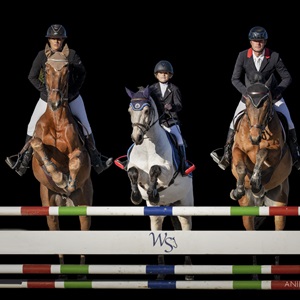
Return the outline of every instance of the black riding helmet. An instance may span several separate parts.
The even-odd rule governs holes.
[[[174,72],[173,73],[173,68],[170,62],[169,62],[165,60],[160,60],[162,61],[159,61],[156,65],[154,69],[154,74],[156,74],[158,72],[167,72],[173,74]]]
[[[268,38],[268,34],[266,30],[263,27],[257,26],[251,29],[248,35],[249,40],[267,40]]]
[[[59,38],[63,39],[67,38],[66,31],[64,27],[62,25],[58,24],[54,24],[49,27],[47,31],[46,38]]]

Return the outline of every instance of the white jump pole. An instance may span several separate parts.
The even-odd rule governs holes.
[[[204,254],[217,255],[249,254],[254,255],[300,255],[300,231],[52,231],[0,230],[0,238],[1,244],[0,251],[0,255],[24,254],[56,254],[61,253],[65,254],[112,255],[116,254],[125,255],[173,254],[202,255]]]

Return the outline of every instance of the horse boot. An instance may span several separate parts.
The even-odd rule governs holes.
[[[27,148],[27,150],[24,152],[21,151],[18,155],[14,155],[6,158],[5,162],[9,165],[10,168],[16,171],[16,172],[19,176],[23,176],[26,172],[29,167],[29,164],[32,158],[33,149],[32,148],[30,145],[27,147],[27,144],[32,137],[28,135],[26,137],[25,144],[24,148],[21,150],[25,149],[26,146]],[[13,157],[14,157],[17,156],[17,160],[14,160]]]
[[[235,131],[233,129],[229,128],[229,131],[228,131],[226,143],[224,147],[224,153],[221,159],[214,150],[211,154],[211,155],[216,162],[217,162],[219,167],[224,170],[229,166],[231,162],[232,154],[231,152],[233,144]]]
[[[179,168],[182,175],[182,176],[186,176],[185,172],[186,170],[186,154],[185,147],[184,145],[180,145],[178,146],[179,154],[180,164]]]
[[[297,170],[300,170],[300,154],[299,147],[297,141],[297,137],[295,129],[290,129],[289,131],[288,138],[288,142],[290,149],[292,157],[293,165]]]
[[[96,148],[95,143],[95,142],[92,132],[91,134],[85,137],[86,141],[86,146],[89,153],[90,154],[91,162],[92,165],[97,174],[99,174],[101,173],[112,165],[113,161],[113,158],[109,158],[104,156],[100,154]]]

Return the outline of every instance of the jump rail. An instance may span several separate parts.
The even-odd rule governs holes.
[[[128,231],[37,231],[15,230],[0,230],[0,255],[13,255],[17,254],[26,255],[42,255],[62,253],[67,254],[124,255],[174,254],[217,255],[238,254],[265,255],[300,255],[300,231]],[[80,289],[84,288],[99,289],[213,289],[234,290],[239,289],[248,290],[252,289],[261,290],[300,290],[300,280],[209,280],[195,281],[167,280],[57,280],[49,279],[43,280],[29,279],[0,279],[0,288],[37,288]],[[229,274],[300,274],[300,265],[196,265],[192,266],[180,265],[168,265],[164,266],[148,265],[54,265],[40,264],[8,265],[0,265],[0,274],[111,274],[115,275],[126,274]],[[300,216],[300,207],[151,207],[33,207],[0,207],[0,216],[76,216],[80,215],[101,216],[143,216],[157,215],[174,216],[179,215],[202,216],[241,216],[245,215],[260,216],[273,216],[277,215]]]
[[[133,280],[127,280],[123,281],[117,280],[86,280],[82,281],[78,280],[74,281],[70,280],[26,280],[19,279],[15,280],[0,280],[0,288],[44,288],[51,289],[55,288],[60,289],[134,289],[201,289],[210,290],[214,289],[231,290],[300,290],[300,281],[294,280],[239,280],[201,281],[193,280],[195,281],[171,280],[141,280],[137,281]]]
[[[4,264],[0,264],[0,274],[117,274],[115,275],[128,274],[132,275],[135,274],[144,275],[151,274],[169,274],[176,275],[195,274],[193,275],[202,274],[220,275],[229,274],[233,275],[248,274],[300,274],[300,265],[102,265],[90,265],[68,264],[63,265],[53,264],[16,264],[12,265]]]
[[[177,216],[241,216],[245,215],[252,216],[273,216],[277,215],[294,216],[300,216],[300,206],[272,207],[226,207],[179,207],[172,207],[168,206],[156,207],[85,207],[82,206],[78,207],[45,207],[37,206],[11,207],[0,207],[0,216],[81,216],[147,216],[154,215]]]

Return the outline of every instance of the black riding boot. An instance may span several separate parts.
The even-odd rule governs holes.
[[[26,151],[22,153],[22,151],[16,155],[11,156],[6,158],[6,162],[9,166],[10,168],[15,170],[18,175],[23,176],[26,172],[29,167],[29,164],[32,158],[33,148],[29,145]],[[27,135],[26,137],[25,144],[25,148],[27,143],[32,137],[28,135]],[[13,157],[16,157],[16,159],[13,159]]]
[[[288,142],[290,149],[292,157],[293,162],[293,166],[298,170],[300,170],[300,154],[299,147],[297,141],[297,137],[295,129],[290,129],[289,132]]]
[[[99,174],[105,170],[112,165],[113,161],[113,158],[109,158],[104,156],[100,154],[96,148],[95,141],[92,133],[91,135],[86,136],[86,146],[89,153],[90,154],[91,162],[92,165],[97,174]]]
[[[224,153],[222,158],[220,158],[214,150],[211,154],[211,155],[215,162],[217,162],[219,167],[224,170],[231,164],[232,152],[231,152],[233,144],[235,131],[233,129],[229,128],[229,131],[228,131],[226,143],[224,147]]]
[[[186,168],[186,155],[185,146],[183,145],[179,145],[179,152],[180,164],[179,169],[182,175],[187,175],[185,174]]]

